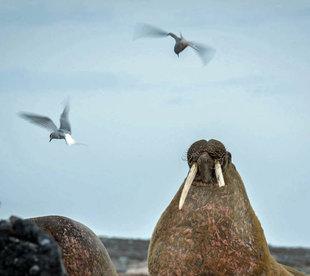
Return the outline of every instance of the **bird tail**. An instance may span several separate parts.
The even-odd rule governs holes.
[[[65,134],[65,140],[67,144],[67,145],[72,146],[70,145],[76,144],[76,141],[72,138],[70,134]]]
[[[67,144],[67,145],[71,146],[72,145],[85,145],[87,144],[80,143],[75,141],[70,134],[65,134],[65,140]]]

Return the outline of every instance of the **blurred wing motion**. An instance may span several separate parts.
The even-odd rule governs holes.
[[[26,120],[27,120],[32,123],[36,124],[47,129],[51,131],[57,131],[57,127],[51,119],[47,117],[25,112],[20,112],[19,115],[20,116]]]
[[[69,105],[67,104],[64,109],[60,117],[60,129],[69,130],[67,131],[71,132],[71,126],[69,122],[68,115],[69,109]]]
[[[194,49],[200,58],[201,58],[203,65],[205,65],[211,61],[211,60],[214,56],[216,51],[214,48],[200,44],[192,42],[189,42],[189,46]]]
[[[167,36],[169,33],[161,29],[148,24],[137,24],[135,30],[134,35],[134,39],[137,39],[145,37],[150,37],[155,38]]]

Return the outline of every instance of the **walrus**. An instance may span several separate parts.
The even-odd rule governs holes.
[[[87,276],[85,275],[100,276],[117,276],[115,268],[110,258],[106,249],[103,244],[93,231],[84,225],[67,217],[59,216],[45,216],[41,217],[37,217],[28,219],[38,224],[36,225],[50,235],[60,246],[62,253],[63,262],[69,275],[71,276],[80,275]]]
[[[220,141],[212,140],[200,140],[192,144],[187,153],[187,159],[190,170],[188,175],[175,196],[160,218],[152,235],[148,251],[148,266],[150,275],[164,276],[175,275],[197,276],[208,275],[298,275],[306,275],[290,267],[279,264],[270,254],[262,227],[251,206],[242,180],[234,165],[231,161],[231,155]]]

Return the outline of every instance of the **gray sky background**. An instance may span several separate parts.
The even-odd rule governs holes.
[[[221,140],[232,154],[233,160],[244,182],[252,205],[262,224],[268,242],[274,245],[299,246],[310,246],[309,194],[310,116],[309,100],[310,74],[310,1],[149,1],[74,1],[0,1],[0,122],[1,126],[0,139],[0,217],[5,218],[12,214],[27,217],[55,214],[67,216],[85,224],[97,233],[110,236],[149,238],[159,217],[171,200],[188,172],[187,163],[181,159],[188,147],[196,140],[213,138]],[[185,38],[213,46],[217,51],[213,60],[204,68],[192,49],[187,49],[177,58],[173,51],[174,42],[172,38],[133,40],[133,32],[137,22],[145,22],[176,33],[182,32]],[[48,143],[50,133],[19,118],[16,113],[20,111],[28,111],[49,116],[58,124],[59,117],[68,96],[71,100],[70,117],[74,138],[88,146],[67,147],[63,139]]]

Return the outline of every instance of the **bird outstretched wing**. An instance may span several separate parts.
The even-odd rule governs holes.
[[[31,113],[24,112],[20,112],[19,115],[21,117],[26,120],[27,120],[32,123],[36,124],[47,129],[51,131],[56,131],[57,129],[57,127],[53,121],[48,117],[43,116]]]
[[[214,57],[216,50],[213,48],[212,47],[201,44],[194,42],[188,42],[190,47],[194,49],[200,58],[201,58],[203,65],[205,65],[210,62],[213,57]]]
[[[164,37],[168,35],[169,33],[161,29],[151,25],[147,24],[140,23],[136,25],[134,35],[134,39],[137,39],[145,37],[153,37],[155,38],[160,37]]]
[[[69,108],[69,104],[67,103],[60,117],[60,129],[66,130],[70,132],[71,134],[71,126],[68,118]]]

